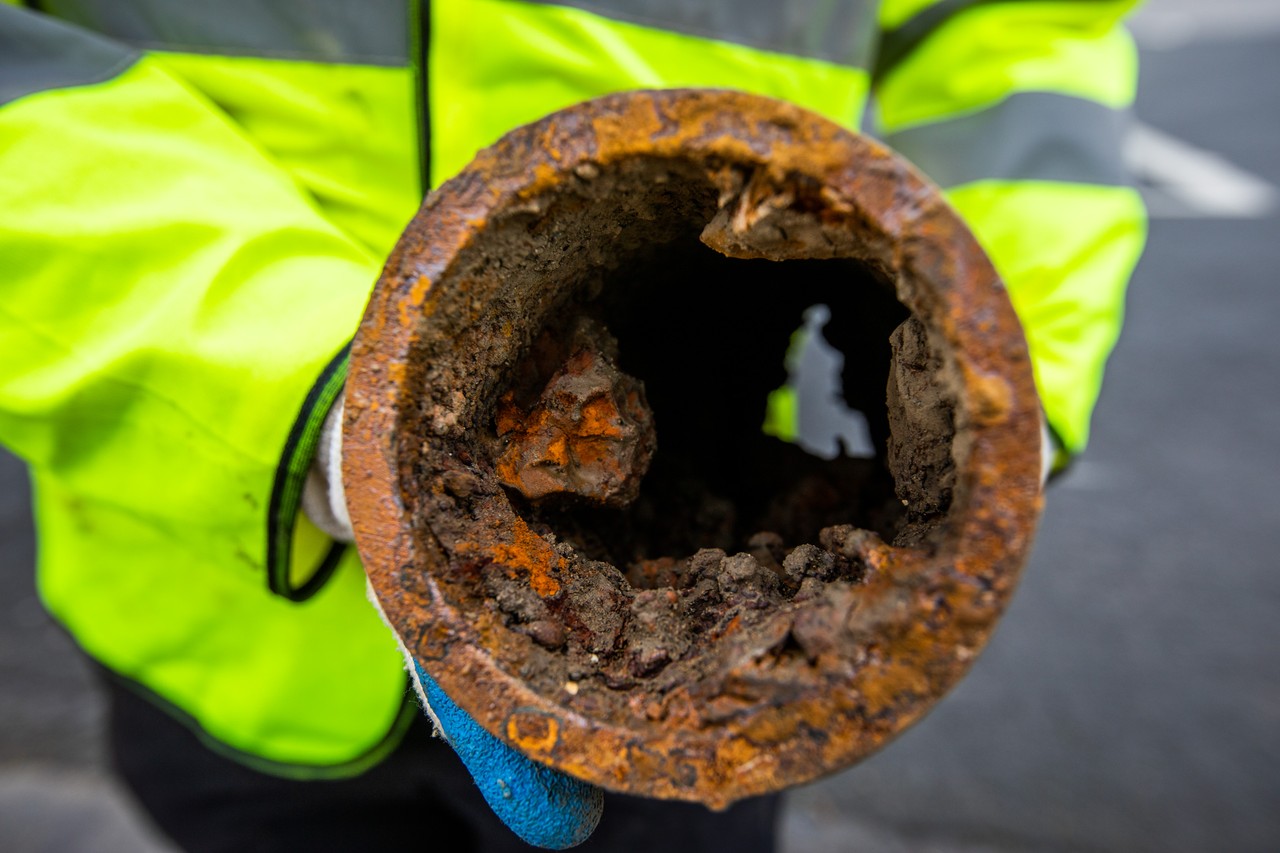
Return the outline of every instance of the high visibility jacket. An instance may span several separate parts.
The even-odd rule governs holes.
[[[787,99],[853,128],[874,91],[876,130],[937,181],[992,255],[1026,327],[1047,419],[1067,452],[1082,449],[1105,358],[1118,332],[1124,286],[1143,244],[1144,210],[1117,162],[1122,113],[1135,95],[1135,48],[1119,22],[1136,0],[563,0],[557,3],[504,0],[41,0],[38,11],[0,1],[0,440],[27,460],[33,476],[41,598],[87,652],[173,709],[205,737],[265,769],[310,776],[357,772],[386,753],[412,713],[396,644],[366,601],[359,561],[298,517],[298,496],[321,422],[343,379],[342,355],[386,255],[424,193],[510,128],[581,100],[623,89],[683,86],[729,87]]]

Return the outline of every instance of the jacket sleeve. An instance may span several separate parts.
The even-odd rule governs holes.
[[[110,502],[172,530],[210,529],[232,564],[264,566],[262,513],[277,475],[304,464],[305,429],[289,434],[317,378],[353,333],[380,262],[323,218],[309,198],[218,110],[142,55],[40,15],[0,7],[4,20],[0,45],[0,289],[0,439],[32,465],[85,498]],[[222,507],[211,511],[210,496],[221,496]]]
[[[341,553],[302,521],[294,579],[289,579],[288,540],[267,546],[266,521],[292,526],[314,439],[341,382],[341,354],[357,325],[381,261],[325,219],[309,196],[221,111],[146,55],[43,15],[0,4],[0,441],[28,462],[34,483],[42,599],[89,653],[116,671],[135,678],[192,714],[216,738],[277,761],[328,764],[350,759],[366,727],[385,733],[403,701],[403,674],[383,628],[363,597],[363,577],[355,558],[342,559],[341,590],[299,606],[266,592],[268,565],[274,565],[273,587],[297,591],[317,564],[332,569]],[[262,714],[275,694],[297,697],[286,722]],[[360,684],[338,683],[338,673],[369,673]],[[306,654],[313,666],[284,668]],[[253,683],[261,701],[250,701],[245,683]],[[306,733],[288,741],[279,731]]]
[[[1044,410],[1060,449],[1058,465],[1084,448],[1107,357],[1120,331],[1126,284],[1145,243],[1146,215],[1138,192],[1128,185],[1120,156],[1125,113],[1134,98],[1137,70],[1136,49],[1120,21],[1138,0],[1062,0],[1030,3],[1011,0],[888,0],[881,7],[882,39],[874,76],[878,133],[938,183],[978,237],[1002,276],[1025,329]]]

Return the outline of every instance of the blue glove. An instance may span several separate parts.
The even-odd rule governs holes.
[[[460,757],[494,813],[523,840],[532,845],[559,850],[582,844],[595,828],[603,811],[603,792],[598,788],[530,760],[485,730],[451,700],[432,678],[414,661],[414,677],[426,712],[435,723],[438,731]]]
[[[425,712],[434,721],[437,731],[458,754],[494,813],[525,842],[539,847],[560,850],[582,843],[594,831],[603,811],[602,790],[532,761],[483,729],[445,694],[444,692],[400,644]],[[354,538],[341,479],[341,429],[343,406],[341,402],[330,411],[322,429],[313,466],[301,497],[304,511],[315,524],[338,541],[351,542]],[[371,590],[368,596],[387,622]]]

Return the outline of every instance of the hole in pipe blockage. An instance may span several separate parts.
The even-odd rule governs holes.
[[[685,559],[704,547],[748,553],[757,534],[777,534],[785,549],[817,541],[821,528],[848,523],[893,539],[902,513],[885,460],[889,429],[884,396],[891,357],[889,335],[908,315],[888,285],[862,264],[845,260],[779,262],[730,259],[692,241],[683,245],[667,245],[608,281],[598,302],[588,305],[618,341],[619,368],[642,381],[657,428],[657,451],[635,502],[624,510],[557,503],[525,510],[585,555],[620,567],[635,585],[663,584],[664,579],[633,570],[637,565],[664,558]],[[825,306],[827,319],[821,335],[845,357],[839,392],[849,408],[864,415],[874,456],[823,459],[763,431],[768,395],[788,383],[787,351],[814,305]]]

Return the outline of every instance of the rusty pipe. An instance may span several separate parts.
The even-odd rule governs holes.
[[[358,546],[378,601],[407,646],[448,693],[485,728],[538,761],[612,790],[719,806],[800,783],[855,763],[919,718],[967,671],[1013,591],[1040,510],[1038,405],[1023,334],[995,269],[936,188],[886,148],[794,106],[735,92],[682,90],[614,95],[575,106],[507,134],[426,199],[385,266],[352,348],[344,430],[344,478]],[[780,358],[773,333],[796,325],[788,311],[815,296],[854,305],[845,315],[866,318],[846,342],[871,359],[845,367],[881,435],[875,461],[824,463],[759,433],[758,403]]]

